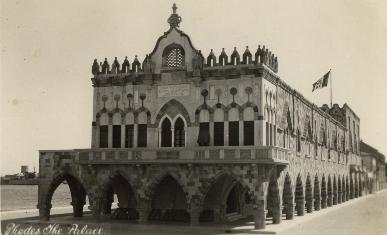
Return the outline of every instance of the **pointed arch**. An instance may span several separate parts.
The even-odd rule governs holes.
[[[189,222],[190,216],[188,212],[189,206],[188,194],[184,187],[182,183],[169,173],[165,173],[161,175],[163,177],[158,177],[154,183],[149,195],[150,199],[151,212],[149,214],[149,220]]]
[[[44,197],[42,197],[42,201],[39,201],[39,208],[43,208],[47,210],[44,215],[40,211],[40,216],[47,220],[50,218],[51,201],[54,194],[59,185],[66,181],[68,186],[70,190],[71,198],[71,204],[73,207],[73,217],[83,217],[83,208],[86,202],[87,190],[84,183],[77,177],[75,175],[68,172],[63,172],[65,173],[60,173],[54,176],[50,182],[46,191]]]
[[[241,111],[242,109],[243,111],[248,108],[252,108],[254,113],[254,119],[252,120],[258,120],[259,113],[258,112],[258,107],[257,105],[253,103],[248,101],[249,102],[244,103],[241,107]]]
[[[231,173],[229,172],[221,172],[216,175],[209,180],[210,181],[204,182],[204,186],[202,189],[201,196],[198,201],[200,206],[202,209],[200,216],[200,221],[205,222],[213,221],[218,222],[222,220],[226,214],[231,212],[240,213],[243,207],[243,203],[244,195],[248,192],[248,188],[243,181]]]
[[[163,116],[167,114],[172,119],[170,120],[174,120],[176,116],[180,114],[183,118],[185,121],[187,126],[191,126],[191,119],[188,112],[183,104],[178,101],[175,99],[171,99],[162,106],[159,111],[156,117],[155,122],[155,126],[159,126],[160,121]]]
[[[172,177],[181,187],[187,197],[187,200],[189,194],[185,184],[183,180],[181,175],[179,175],[179,172],[169,171],[165,170],[167,171],[163,171],[156,175],[151,178],[153,179],[149,180],[152,182],[149,186],[145,188],[145,194],[148,199],[152,199],[151,198],[155,192],[155,190],[156,188],[163,179],[168,176]]]
[[[101,199],[100,203],[102,206],[102,214],[109,215],[111,219],[135,220],[138,219],[137,204],[139,201],[138,195],[135,188],[133,187],[134,185],[126,175],[126,174],[121,171],[117,171],[111,172],[105,180],[101,185],[100,198]],[[118,201],[117,207],[112,211],[112,203],[114,202],[115,194]]]
[[[195,122],[198,123],[200,122],[200,115],[203,110],[209,111],[208,112],[209,114],[208,121],[210,121],[210,117],[213,113],[214,112],[213,108],[207,105],[207,104],[203,104],[199,106],[195,111]]]
[[[178,114],[173,121],[174,135],[174,146],[177,147],[185,147],[186,145],[186,136],[187,124],[183,116],[179,114]]]
[[[141,107],[134,111],[134,118],[136,123],[141,124],[151,124],[151,113],[148,108],[144,107]]]
[[[160,123],[159,130],[160,146],[163,147],[172,147],[172,130],[171,132],[172,126],[172,120],[167,116],[169,115],[165,115],[162,119]]]

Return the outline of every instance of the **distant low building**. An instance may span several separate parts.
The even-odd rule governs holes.
[[[361,141],[360,146],[362,161],[363,166],[367,168],[368,174],[369,191],[373,192],[377,191],[383,188],[385,184],[387,176],[386,169],[385,156],[376,149],[365,142]]]

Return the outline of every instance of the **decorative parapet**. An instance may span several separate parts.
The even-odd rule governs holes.
[[[53,159],[58,162],[53,165],[57,165],[65,159],[66,164],[70,158],[73,163],[82,164],[134,164],[175,163],[177,164],[192,163],[204,164],[209,163],[255,163],[264,164],[287,165],[289,160],[288,150],[277,147],[198,147],[194,148],[157,148],[153,149],[145,148],[121,149],[77,149],[64,151],[46,150],[40,151],[40,159],[48,163]]]

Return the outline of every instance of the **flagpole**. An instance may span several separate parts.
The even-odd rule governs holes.
[[[330,68],[330,76],[329,74],[330,80],[330,106],[332,109],[332,85],[333,81],[332,76],[332,72]]]

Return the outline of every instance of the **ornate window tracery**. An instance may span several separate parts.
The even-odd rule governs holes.
[[[163,56],[163,65],[164,67],[173,68],[183,67],[185,64],[185,54],[184,50],[180,45],[176,44],[172,44],[170,45],[164,49]]]

